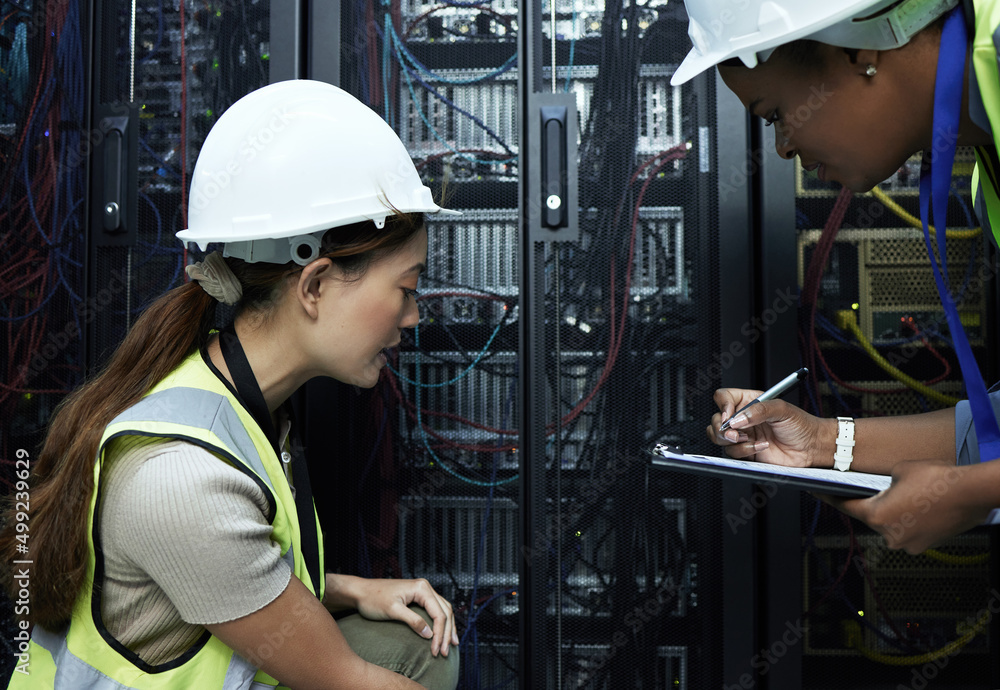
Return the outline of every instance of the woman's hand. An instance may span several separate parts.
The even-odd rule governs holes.
[[[994,482],[997,473],[990,462],[969,466],[959,466],[938,461],[907,461],[897,463],[893,469],[891,487],[869,498],[857,499],[820,495],[820,499],[867,524],[882,535],[891,549],[903,549],[911,554],[920,553],[952,536],[983,523],[994,504],[977,489],[977,485]],[[987,481],[987,470],[994,476]]]
[[[726,454],[736,459],[749,459],[787,466],[804,467],[832,467],[837,429],[837,420],[818,418],[793,405],[777,399],[757,403],[730,419],[735,412],[758,397],[762,391],[728,388],[715,391],[714,400],[720,411],[714,415],[706,431],[710,441],[724,447]],[[730,429],[722,431],[721,426],[726,420],[730,420]]]
[[[431,640],[431,652],[434,657],[439,653],[447,657],[451,646],[459,644],[454,615],[451,604],[437,593],[426,579],[376,579],[327,574],[327,600],[332,598],[342,600],[348,596],[352,606],[364,617],[371,620],[398,620],[407,624],[419,635]],[[433,621],[433,630],[428,626],[423,618],[408,607],[414,603],[424,608]]]

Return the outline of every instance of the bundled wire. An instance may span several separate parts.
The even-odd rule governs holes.
[[[81,263],[76,259],[85,248],[82,213],[84,193],[81,126],[85,105],[80,2],[73,1],[30,14],[17,10],[3,14],[0,35],[14,34],[10,51],[0,49],[12,88],[5,92],[2,117],[17,117],[11,138],[3,137],[0,155],[4,162],[0,176],[0,247],[4,261],[0,273],[0,321],[3,325],[7,369],[0,381],[0,417],[10,420],[18,403],[40,393],[57,394],[68,392],[81,372],[78,354],[82,287]],[[0,491],[10,486],[7,471],[0,473]],[[9,443],[9,435],[3,435],[3,444]]]

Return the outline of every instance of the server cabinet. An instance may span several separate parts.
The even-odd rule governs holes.
[[[684,10],[666,3],[607,8],[603,2],[441,4],[404,2],[343,4],[340,82],[395,126],[425,180],[461,218],[427,219],[430,247],[419,326],[374,394],[339,391],[375,420],[357,451],[371,467],[350,479],[363,498],[345,519],[358,527],[358,562],[371,573],[426,577],[454,602],[462,630],[462,687],[712,687],[723,683],[724,639],[738,646],[752,644],[751,616],[723,618],[748,606],[748,577],[722,591],[727,559],[743,558],[753,529],[728,531],[723,518],[751,491],[651,470],[643,452],[660,439],[705,452],[712,393],[725,375],[749,383],[755,347],[739,329],[748,320],[750,171],[746,156],[747,128],[742,108],[718,88],[712,74],[676,89],[668,79],[687,46]]]
[[[690,450],[707,450],[704,429],[712,412],[711,394],[723,375],[751,369],[749,350],[732,352],[723,344],[721,312],[725,279],[720,270],[728,251],[721,231],[722,171],[743,170],[742,148],[734,159],[721,152],[714,75],[706,75],[683,87],[671,87],[668,77],[687,49],[685,16],[675,5],[583,5],[555,2],[522,7],[524,56],[521,75],[525,99],[522,160],[531,166],[533,150],[546,148],[533,123],[541,93],[573,93],[580,126],[576,179],[579,203],[578,233],[571,239],[550,238],[530,185],[522,185],[524,291],[521,298],[533,320],[521,330],[526,362],[523,401],[532,424],[523,430],[531,455],[522,459],[522,490],[525,610],[522,614],[522,687],[710,687],[722,684],[724,540],[722,486],[649,469],[642,457],[651,442],[666,441]],[[743,178],[726,190],[735,204],[748,189]],[[739,223],[727,229],[742,242]],[[588,557],[597,543],[599,559]]]

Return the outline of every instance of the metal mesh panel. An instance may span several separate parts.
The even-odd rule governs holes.
[[[831,317],[836,309],[851,308],[856,311],[859,326],[867,339],[880,344],[914,337],[916,331],[908,325],[910,318],[917,328],[930,334],[947,333],[948,329],[920,230],[913,228],[876,228],[867,230],[845,229],[838,233],[820,288],[825,304],[824,316]],[[982,236],[967,238],[948,238],[946,251],[954,298],[971,344],[982,345],[989,319],[986,283],[980,278],[983,261]],[[807,265],[820,238],[820,230],[806,230],[798,234],[799,280],[803,279]],[[825,339],[831,338],[827,328],[816,336]]]
[[[851,380],[844,383],[858,390],[838,390],[839,398],[855,409],[887,415],[899,415],[918,414],[930,408],[938,409],[946,406],[941,403],[923,399],[914,392],[895,381],[875,380]],[[960,398],[963,393],[961,382],[951,381],[935,385],[934,389],[945,395]],[[839,401],[834,395],[829,384],[821,383],[818,388],[824,406],[831,408],[836,406]]]
[[[579,119],[579,241],[546,245],[542,251],[545,371],[545,419],[532,421],[546,426],[544,494],[546,510],[534,527],[535,571],[544,582],[546,616],[538,637],[543,641],[546,687],[616,688],[705,687],[721,684],[721,641],[704,639],[697,631],[718,622],[719,611],[698,594],[711,584],[694,573],[721,573],[720,538],[712,522],[720,503],[717,484],[650,470],[641,459],[648,444],[659,439],[706,452],[703,421],[711,416],[711,391],[719,382],[712,355],[721,351],[719,330],[718,216],[711,135],[712,99],[704,78],[678,88],[668,85],[677,57],[689,46],[683,12],[635,4],[615,6],[557,1],[554,20],[545,1],[540,10],[540,68],[535,88],[574,94]],[[689,663],[694,647],[716,663]]]
[[[539,247],[543,268],[544,337],[549,377],[533,394],[544,400],[545,418],[526,420],[516,408],[518,375],[524,364],[517,337],[521,243],[516,192],[519,118],[525,117],[512,63],[519,26],[516,3],[469,6],[401,2],[386,13],[360,6],[346,10],[345,36],[379,36],[370,49],[350,52],[342,82],[396,127],[428,186],[444,187],[446,204],[463,212],[460,218],[428,218],[429,266],[421,290],[421,323],[386,375],[387,398],[395,406],[391,480],[402,483],[394,558],[405,576],[423,574],[452,594],[463,625],[470,626],[463,655],[462,687],[497,687],[512,681],[517,654],[517,574],[523,559],[560,553],[561,565],[537,573],[551,593],[543,639],[546,687],[707,687],[722,680],[716,663],[692,667],[687,645],[718,649],[722,641],[703,639],[697,632],[718,624],[719,609],[697,597],[695,573],[718,573],[718,540],[710,525],[719,511],[719,486],[647,471],[639,455],[645,445],[667,437],[692,447],[702,444],[704,420],[711,415],[712,353],[718,351],[717,211],[705,199],[715,193],[710,127],[712,94],[705,83],[671,88],[668,78],[689,43],[682,11],[628,5],[612,18],[602,2],[560,2],[555,6],[556,62],[543,58],[538,83],[551,81],[576,98],[579,139],[581,241]],[[517,513],[518,431],[544,430],[544,456],[529,460],[549,467],[552,484],[545,489],[552,510],[534,530],[540,537],[497,570],[488,565],[514,543],[508,516]],[[652,598],[660,609],[622,649],[611,640],[628,613]],[[534,39],[547,47],[550,27],[544,18]],[[692,141],[710,148],[692,151]]]

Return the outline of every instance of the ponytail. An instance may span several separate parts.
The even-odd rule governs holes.
[[[141,315],[101,373],[66,397],[55,410],[48,434],[28,480],[31,488],[30,517],[32,561],[30,599],[31,621],[53,631],[68,623],[86,573],[88,553],[87,525],[94,486],[94,464],[105,427],[120,413],[130,407],[197,348],[204,346],[215,317],[215,301],[193,281],[165,293]],[[24,556],[18,556],[13,501],[7,500],[0,523],[0,558],[7,564]],[[14,600],[19,598],[13,569],[4,568],[0,570],[0,582]]]

